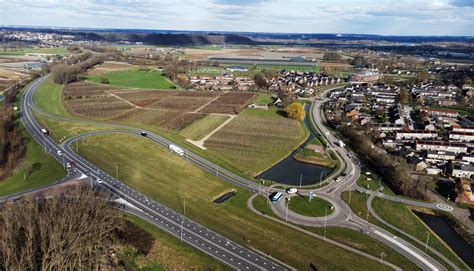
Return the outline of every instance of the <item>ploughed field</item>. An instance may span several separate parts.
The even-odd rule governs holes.
[[[171,130],[184,128],[194,122],[205,117],[210,114],[239,114],[254,97],[254,93],[222,93],[179,91],[121,89],[110,86],[84,82],[77,82],[66,86],[62,94],[65,106],[72,113],[76,115],[115,121],[131,121]]]

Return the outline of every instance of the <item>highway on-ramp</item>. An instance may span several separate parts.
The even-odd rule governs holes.
[[[269,257],[261,254],[249,248],[240,245],[230,240],[178,213],[149,198],[143,194],[126,185],[103,171],[74,152],[72,150],[68,144],[59,145],[41,131],[41,128],[33,116],[30,106],[33,102],[32,97],[34,91],[45,77],[33,81],[26,89],[21,100],[21,120],[26,129],[39,144],[43,147],[46,152],[57,160],[63,165],[73,161],[76,169],[83,173],[87,173],[96,183],[108,189],[134,207],[135,212],[148,221],[158,226],[164,230],[176,236],[185,242],[197,248],[236,269],[243,270],[287,270],[288,267]]]

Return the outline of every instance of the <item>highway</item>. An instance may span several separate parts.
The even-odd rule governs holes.
[[[236,243],[218,234],[149,198],[114,178],[77,154],[73,152],[69,144],[57,145],[50,137],[43,134],[40,126],[34,118],[30,106],[33,102],[32,98],[34,91],[45,77],[33,81],[26,89],[21,100],[21,120],[26,129],[39,144],[43,147],[45,151],[63,165],[71,161],[75,162],[74,167],[81,172],[89,175],[93,182],[108,189],[134,207],[134,212],[150,222],[158,226],[162,229],[176,236],[185,242],[197,248],[236,269],[243,270],[287,270],[287,267],[268,257]],[[195,159],[199,163],[201,159]],[[195,157],[190,154],[190,158]]]
[[[149,198],[106,173],[73,151],[71,147],[73,142],[81,138],[100,134],[121,133],[140,136],[141,130],[131,127],[116,125],[117,130],[92,132],[70,138],[60,145],[56,144],[50,137],[43,135],[38,124],[32,114],[32,110],[41,111],[33,103],[32,96],[39,83],[45,78],[38,79],[28,86],[22,98],[21,103],[22,112],[21,119],[27,130],[33,137],[46,151],[63,165],[70,161],[75,161],[75,168],[84,173],[88,174],[95,184],[103,186],[133,206],[132,211],[152,223],[199,249],[237,269],[259,270],[285,270],[289,268],[275,260],[260,254],[248,248],[239,245]],[[332,182],[321,188],[313,191],[317,195],[331,202],[335,208],[334,213],[325,218],[306,218],[290,212],[281,204],[272,205],[272,209],[281,217],[297,224],[316,226],[342,226],[364,232],[386,244],[407,257],[421,268],[427,270],[447,270],[443,266],[418,248],[353,214],[350,208],[340,197],[343,191],[353,190],[357,188],[356,182],[360,174],[360,168],[353,160],[348,157],[348,151],[334,144],[338,140],[334,135],[324,124],[319,113],[324,100],[316,100],[312,113],[317,126],[328,140],[329,148],[333,149],[345,165],[346,176],[338,182]],[[277,190],[261,186],[250,180],[246,179],[227,170],[184,148],[183,158],[226,181],[244,189],[257,193],[266,195]],[[174,143],[152,132],[147,131],[146,138],[165,148]],[[79,121],[85,122],[104,125],[103,123],[90,121]],[[75,121],[79,120],[59,117],[64,120]],[[310,190],[301,190],[302,194]],[[61,156],[58,151],[62,152]]]

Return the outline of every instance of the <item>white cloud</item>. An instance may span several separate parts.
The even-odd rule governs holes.
[[[292,1],[276,0],[193,0],[176,1],[166,0],[71,0],[37,0],[33,1],[21,0],[14,1],[0,0],[0,25],[28,25],[115,28],[134,28],[188,30],[288,32],[309,33],[365,33],[395,35],[473,35],[474,15],[472,1],[462,0],[438,0],[434,1],[424,0],[383,0],[375,1],[363,0],[351,1],[335,0],[331,1],[297,0]]]

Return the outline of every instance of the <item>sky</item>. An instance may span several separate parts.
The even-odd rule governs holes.
[[[394,35],[451,35],[474,36],[474,0],[381,0],[375,1],[361,0],[214,0],[40,0],[0,0],[0,25],[44,26],[67,27],[110,28],[173,30],[233,31],[248,32],[309,33],[348,33]]]

